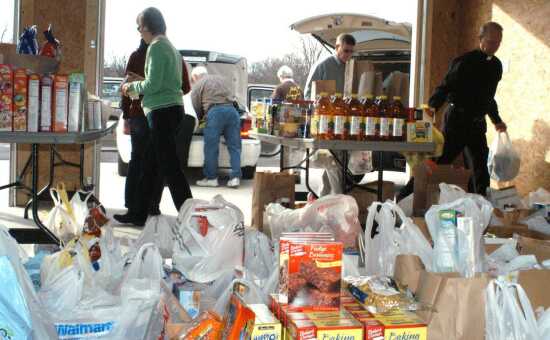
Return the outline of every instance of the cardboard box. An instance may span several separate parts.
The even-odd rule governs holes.
[[[535,255],[538,261],[541,262],[550,259],[550,241],[546,239],[542,240],[523,236],[519,236],[517,239],[518,243],[518,250],[521,255]]]
[[[425,212],[434,204],[437,204],[439,199],[439,184],[442,183],[453,184],[458,186],[467,191],[468,187],[468,182],[472,171],[454,168],[450,165],[438,165],[436,169],[432,169],[423,163],[413,168],[414,185],[413,216],[424,216]]]
[[[384,340],[405,339],[410,339],[427,340],[427,336],[428,332],[427,327],[423,320],[413,313],[407,312],[403,312],[387,315],[376,315],[376,320],[380,322],[384,327]]]
[[[433,123],[426,121],[418,121],[414,122],[407,123],[407,142],[414,143],[428,143],[433,142]]]
[[[320,94],[321,92],[325,92],[329,94],[329,95],[333,95],[336,91],[336,81],[334,80],[315,80],[317,81],[312,81],[311,86],[311,100],[315,100]],[[306,100],[308,99],[307,97]]]
[[[11,66],[4,64],[0,64],[0,131],[12,131],[13,107],[13,100],[14,90],[13,85],[14,77],[14,73]]]
[[[543,283],[550,282],[550,270],[526,270],[518,272],[518,282],[522,287],[525,291],[532,305],[533,309],[537,309],[539,307],[550,308],[550,295],[546,289],[546,287]]]
[[[346,63],[345,72],[344,89],[344,93],[347,97],[352,94],[357,94],[361,96],[365,94],[365,91],[370,93],[374,95],[375,83],[374,85],[372,79],[369,84],[360,85],[362,75],[368,72],[374,75],[375,71],[375,68],[373,63],[369,61],[352,59]],[[363,88],[361,91],[359,87]],[[365,83],[365,80],[362,82]],[[367,76],[363,76],[365,78]],[[367,77],[371,78],[371,76]]]
[[[255,314],[255,320],[254,327],[252,333],[252,339],[256,339],[260,340],[264,339],[275,340],[282,340],[282,329],[280,321],[276,319],[274,315],[269,310],[266,305],[262,304],[252,304],[248,306]]]
[[[53,92],[53,78],[47,75],[41,78],[40,93],[40,131],[48,132],[52,131],[52,114]]]
[[[290,320],[288,324],[287,330],[288,334],[288,338],[294,340],[310,340],[317,339],[317,331],[314,323],[310,320]]]
[[[27,127],[27,132],[38,132],[40,124],[40,75],[36,74],[30,74],[28,81],[28,104]]]
[[[381,322],[375,319],[369,319],[359,319],[359,321],[363,324],[364,328],[364,339],[367,340],[384,340],[384,330],[385,332],[384,326]]]
[[[502,210],[496,207],[493,211],[494,215],[506,226],[518,225],[520,221],[526,218],[532,214],[532,211],[527,209],[522,209]]]
[[[489,226],[485,231],[485,235],[489,234],[498,238],[512,238],[516,234],[528,238],[538,240],[550,240],[550,235],[546,235],[537,231],[528,229],[527,225],[515,224],[517,225],[501,226]]]
[[[56,73],[59,67],[59,63],[56,59],[48,57],[35,55],[30,55],[18,54],[16,48],[16,44],[10,44],[0,43],[0,53],[3,57],[3,63],[13,65],[21,68],[25,68],[35,73],[41,74]]]
[[[313,323],[317,330],[317,339],[336,339],[359,340],[363,340],[363,325],[358,321],[354,319],[321,319],[313,320]]]
[[[28,81],[27,70],[23,68],[17,68],[14,73],[14,89],[13,104],[14,102],[13,111],[13,131],[27,131],[28,98]]]
[[[54,110],[52,114],[54,120],[53,129],[54,132],[67,132],[68,116],[68,93],[69,89],[68,76],[64,75],[54,75],[54,83],[53,87],[54,91],[54,101],[53,108]]]

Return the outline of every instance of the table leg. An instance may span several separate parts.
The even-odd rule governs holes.
[[[284,160],[284,147],[282,144],[280,147],[280,158],[279,162],[280,168],[280,172],[282,172],[283,171],[285,167]]]
[[[377,193],[377,200],[382,203],[383,195],[383,152],[379,151],[375,151],[377,152],[374,152],[377,157],[378,161],[378,168]]]
[[[53,183],[54,176],[55,158],[54,146],[52,144],[50,147],[50,171],[49,180],[48,184],[41,189],[36,195],[37,199],[50,189]],[[28,220],[28,211],[33,203],[35,199],[34,194],[26,204],[24,212],[24,218]],[[36,147],[36,162],[38,162],[38,144]],[[36,192],[37,185],[36,187],[33,187],[32,192]],[[31,164],[32,162],[32,151],[31,153]]]
[[[310,159],[310,149],[306,149],[306,153],[305,170],[305,185],[309,192],[316,198],[318,198],[319,197],[310,186],[309,179]]]
[[[32,206],[33,220],[38,227],[55,243],[59,244],[60,240],[42,223],[38,215],[38,205],[39,205],[37,192],[38,180],[38,144],[31,144],[31,153],[32,161],[31,159],[32,167]]]

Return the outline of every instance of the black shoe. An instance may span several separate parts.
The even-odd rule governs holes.
[[[150,212],[150,216],[156,216],[161,215],[161,211],[160,211],[159,207],[154,207],[156,208],[152,208]]]
[[[145,223],[147,218],[145,217],[139,217],[133,214],[127,213],[123,215],[119,214],[117,214],[113,215],[113,218],[122,224],[132,224],[136,226],[144,226]]]

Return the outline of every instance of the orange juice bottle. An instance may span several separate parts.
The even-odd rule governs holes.
[[[348,140],[356,140],[358,141],[363,140],[364,134],[364,111],[363,106],[358,99],[356,94],[352,94],[348,101],[347,101],[349,117],[349,127]]]
[[[321,92],[319,97],[315,105],[313,117],[312,116],[311,131],[312,137],[318,139],[329,139],[329,133],[330,121],[332,116],[333,110],[331,102],[327,92]]]
[[[394,96],[390,108],[391,116],[393,120],[392,127],[391,135],[391,139],[395,141],[403,141],[405,134],[405,127],[406,129],[405,122],[406,114],[403,106],[401,102],[401,96]]]
[[[379,125],[378,108],[373,98],[374,98],[372,94],[367,94],[366,98],[363,105],[364,107],[364,140],[371,141],[378,140],[379,136]]]
[[[379,123],[380,129],[379,127],[379,132],[380,140],[386,141],[390,140],[390,114],[388,105],[387,96],[383,95],[378,97],[376,102],[378,110]]]
[[[346,104],[344,101],[341,93],[336,93],[334,97],[332,102],[333,110],[333,136],[331,139],[339,140],[343,140],[347,139],[348,131],[346,130],[348,117],[348,109]]]

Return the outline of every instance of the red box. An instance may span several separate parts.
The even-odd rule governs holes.
[[[12,68],[8,65],[4,64],[0,64],[0,131],[12,131],[13,107],[13,86],[14,74]]]
[[[291,339],[296,340],[305,340],[316,339],[317,335],[316,328],[314,324],[311,320],[290,320],[287,329]]]
[[[27,131],[27,124],[28,102],[28,81],[27,70],[23,68],[19,68],[15,70],[14,77],[14,85],[13,108],[13,131]]]
[[[385,329],[384,325],[377,320],[373,319],[360,319],[359,321],[363,324],[364,328],[364,339],[367,340],[384,340],[385,334]]]
[[[300,307],[311,310],[338,310],[340,306],[342,258],[343,246],[341,242],[319,242],[306,244],[294,243],[290,243],[289,251],[288,270],[288,280],[286,290],[290,307]]]

